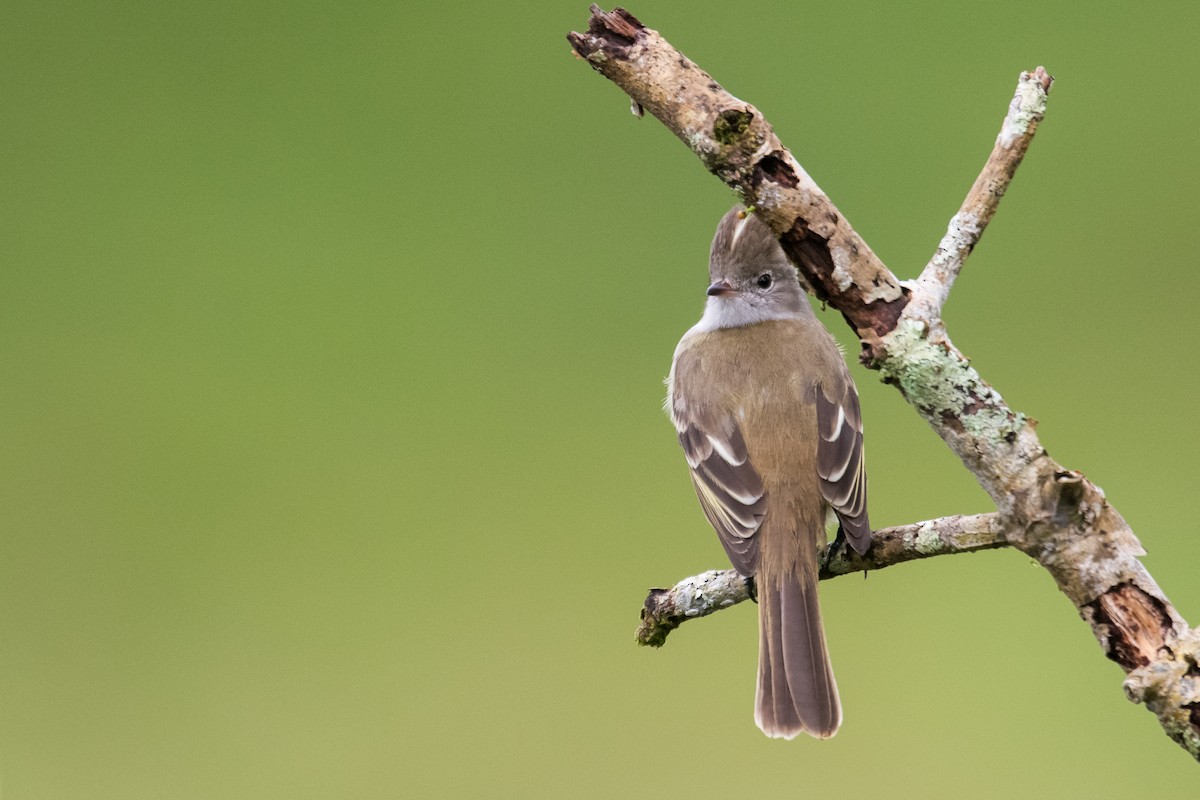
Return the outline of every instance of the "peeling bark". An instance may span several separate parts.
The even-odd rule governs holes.
[[[894,326],[908,300],[908,294],[774,134],[772,127],[755,107],[729,94],[709,75],[622,8],[607,14],[593,5],[588,32],[567,35],[575,51],[595,69],[621,87],[633,101],[660,120],[698,156],[707,169],[723,181],[777,233],[786,252],[802,271],[817,296],[839,310],[854,329],[882,335]]]
[[[1155,712],[1167,734],[1200,761],[1200,634],[1190,629],[1138,559],[1144,552],[1135,535],[1101,490],[1080,473],[1060,466],[1041,445],[1034,420],[1012,409],[951,342],[940,314],[956,277],[993,215],[1044,116],[1052,78],[1041,68],[1022,74],[989,158],[918,280],[902,283],[886,267],[780,141],[760,111],[729,94],[710,76],[623,8],[607,13],[593,5],[588,31],[567,36],[576,52],[670,129],[771,228],[815,295],[842,313],[863,344],[862,361],[898,389],[970,471],[996,504],[995,539],[982,547],[1014,546],[1042,565],[1092,629],[1104,653],[1126,671],[1125,694]],[[737,575],[731,571],[709,573],[650,595],[642,627],[659,625],[662,638],[683,619],[703,615],[740,601]],[[916,538],[893,551],[894,540],[883,532],[861,563],[834,559],[822,577],[904,561],[924,545],[931,555],[963,550],[939,538]],[[918,523],[937,529],[948,521],[980,517]]]

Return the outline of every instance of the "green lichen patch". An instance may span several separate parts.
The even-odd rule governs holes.
[[[915,319],[902,319],[894,331],[884,338],[884,355],[879,366],[882,380],[897,386],[911,403],[936,424],[962,429],[963,433],[992,442],[1012,442],[1026,421],[1023,415],[1009,411],[998,394],[985,383],[968,361],[942,341],[931,341],[926,323]]]
[[[1023,74],[1008,115],[1003,124],[1000,137],[1005,144],[1010,144],[1018,138],[1029,133],[1031,127],[1036,126],[1044,116],[1047,104],[1047,94],[1045,89],[1037,79],[1027,74]]]
[[[917,533],[915,542],[915,546],[918,552],[927,555],[932,555],[941,552],[944,548],[944,544],[939,536],[932,526],[922,527]]]

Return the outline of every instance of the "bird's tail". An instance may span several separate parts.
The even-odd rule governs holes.
[[[827,653],[817,596],[816,578],[805,579],[798,571],[789,571],[781,575],[762,575],[758,583],[760,642],[758,679],[756,695],[755,722],[769,737],[791,739],[803,731],[821,739],[833,736],[841,724],[842,716],[837,687]]]

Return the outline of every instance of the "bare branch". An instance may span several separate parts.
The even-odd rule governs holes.
[[[1004,526],[998,513],[968,516],[953,516],[874,531],[871,549],[862,556],[845,547],[821,569],[820,578],[826,579],[857,572],[875,571],[903,562],[930,557],[1005,547]],[[636,637],[638,644],[661,647],[670,632],[687,620],[702,617],[749,599],[750,595],[746,580],[734,570],[715,570],[682,580],[670,589],[652,589],[646,599]]]
[[[1090,626],[1103,651],[1127,673],[1126,694],[1154,711],[1167,734],[1200,761],[1200,647],[1194,634],[1138,559],[1144,552],[1132,530],[1095,484],[1051,458],[1037,437],[1035,421],[1011,409],[950,341],[939,312],[961,263],[991,217],[1042,116],[1050,78],[1039,68],[1022,80],[992,156],[963,206],[982,221],[968,233],[960,220],[959,241],[950,242],[941,261],[930,269],[918,303],[876,256],[780,142],[757,109],[725,92],[711,77],[623,9],[608,14],[593,6],[588,33],[567,36],[578,54],[677,134],[712,172],[757,210],[817,295],[841,312],[863,343],[862,361],[895,387],[958,456],[995,503],[1006,528],[1006,542],[1040,562]]]
[[[918,278],[915,301],[924,304],[926,315],[939,317],[950,290],[966,259],[978,242],[996,210],[1026,152],[1046,109],[1047,98],[1053,79],[1040,65],[1032,72],[1021,72],[1016,91],[987,162],[971,188],[959,210],[951,220],[935,254]]]

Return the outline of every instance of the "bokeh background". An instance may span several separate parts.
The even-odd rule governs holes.
[[[632,636],[644,590],[726,563],[699,511],[660,399],[672,348],[702,310],[708,239],[733,198],[655,119],[634,120],[622,93],[573,56],[563,36],[586,25],[586,3],[351,3],[8,3],[0,14],[0,778],[5,798],[280,798],[740,796],[1041,797],[1192,796],[1198,767],[1121,693],[1121,676],[1044,572],[1014,551],[935,560],[823,585],[824,611],[847,720],[835,740],[767,741],[751,722],[756,626],[751,605],[684,627],[661,652],[635,648]],[[915,277],[987,156],[1020,71],[1043,63],[1057,77],[1045,125],[947,307],[951,336],[1014,407],[1035,417],[1051,454],[1098,481],[1144,541],[1149,570],[1192,623],[1200,622],[1195,318],[1200,6],[1191,3],[889,4],[638,0],[631,10],[770,118],[783,140],[897,274]],[[877,526],[989,509],[985,495],[895,391],[855,364],[867,420],[872,519]],[[839,315],[823,317],[854,353]]]

